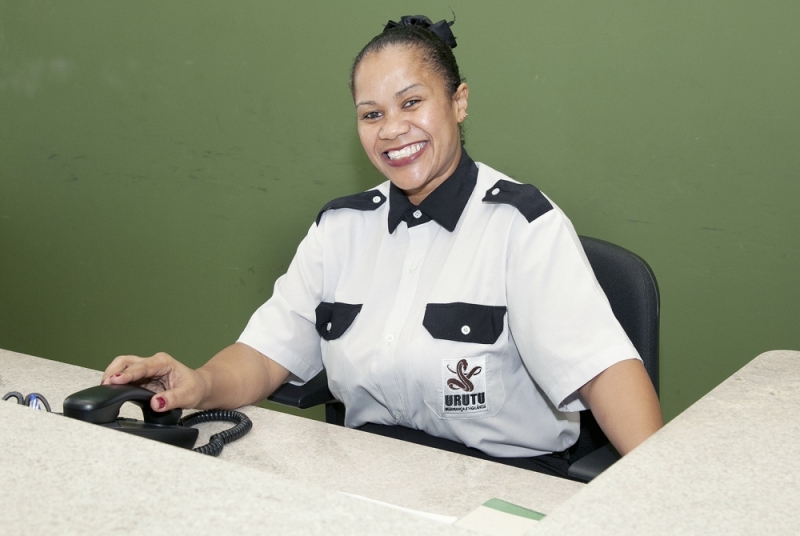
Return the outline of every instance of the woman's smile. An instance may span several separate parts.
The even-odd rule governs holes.
[[[394,149],[383,152],[390,166],[397,167],[403,166],[412,163],[421,155],[427,146],[427,142],[417,142],[405,146],[399,149]]]

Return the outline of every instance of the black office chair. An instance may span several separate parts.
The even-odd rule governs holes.
[[[646,369],[657,393],[659,388],[659,332],[660,302],[658,286],[654,275],[648,264],[640,257],[621,247],[602,240],[581,236],[580,240],[600,285],[608,297],[613,312],[642,358]],[[569,476],[587,483],[621,457],[609,443],[590,411],[580,411],[581,431],[578,440],[570,449],[570,461]],[[326,404],[326,423],[344,425],[345,408],[329,391],[325,370],[301,387],[285,383],[269,398],[274,402],[289,406],[305,409],[322,404]]]

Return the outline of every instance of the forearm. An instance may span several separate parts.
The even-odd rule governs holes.
[[[601,373],[581,388],[580,393],[589,406],[596,420],[612,444],[624,456],[664,425],[660,405],[652,384],[642,363],[636,360],[627,360],[616,363]]]
[[[203,396],[197,407],[201,409],[216,408],[236,408],[244,405],[256,403],[266,398],[286,380],[289,374],[288,370],[249,346],[241,343],[236,343],[219,352],[197,371],[203,382]]]

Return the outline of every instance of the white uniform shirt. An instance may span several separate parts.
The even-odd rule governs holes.
[[[527,457],[567,449],[577,438],[579,427],[576,411],[586,409],[576,390],[617,361],[640,358],[612,313],[571,224],[562,211],[533,186],[521,184],[482,164],[475,164],[464,152],[457,171],[416,207],[388,182],[370,191],[328,203],[301,243],[287,273],[276,281],[273,297],[256,311],[239,339],[289,369],[294,383],[309,380],[325,366],[332,394],[346,405],[346,427],[356,427],[368,422],[409,427],[462,443],[498,457]]]

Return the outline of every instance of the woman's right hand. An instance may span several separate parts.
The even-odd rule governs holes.
[[[135,384],[157,393],[150,401],[151,408],[155,411],[161,412],[176,408],[197,408],[204,398],[207,387],[203,374],[186,366],[165,353],[157,353],[151,357],[145,358],[129,355],[116,357],[106,369],[100,384]]]

